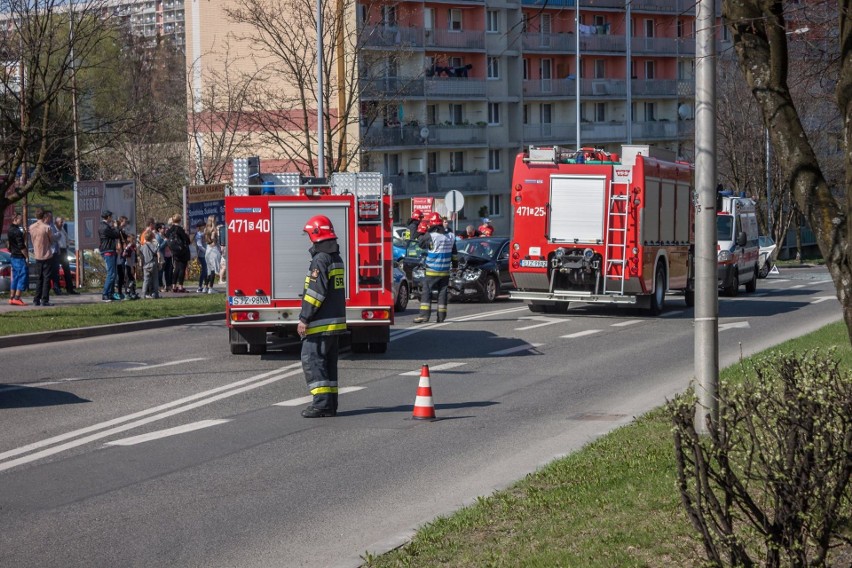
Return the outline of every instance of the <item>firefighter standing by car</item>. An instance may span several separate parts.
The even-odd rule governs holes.
[[[308,220],[303,229],[313,244],[309,250],[312,258],[306,279],[297,332],[302,339],[301,360],[308,388],[313,396],[312,404],[302,411],[302,416],[308,418],[336,416],[338,400],[338,336],[346,331],[345,272],[334,228],[329,218],[323,215],[316,215]]]
[[[408,240],[417,240],[419,231],[418,229],[420,225],[424,220],[424,213],[420,210],[415,210],[412,214],[407,226],[408,230]]]
[[[438,291],[437,310],[437,322],[441,323],[446,319],[450,270],[457,267],[457,253],[454,236],[446,232],[443,226],[443,218],[439,213],[433,212],[429,218],[429,230],[418,239],[418,247],[428,251],[425,260],[425,279],[421,294],[420,313],[418,317],[414,319],[414,323],[425,323],[429,321],[431,313],[431,298],[433,289]]]

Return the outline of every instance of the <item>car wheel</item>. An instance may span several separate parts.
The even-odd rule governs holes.
[[[654,282],[654,289],[650,298],[650,302],[649,311],[651,315],[656,316],[660,314],[663,310],[665,302],[666,287],[665,280],[665,270],[662,264],[658,264],[655,275]]]
[[[351,351],[354,353],[367,353],[369,350],[369,343],[351,343]]]
[[[561,301],[554,304],[548,305],[544,305],[544,313],[551,314],[567,314],[570,306],[570,303],[566,301]]]
[[[724,288],[723,292],[726,296],[733,297],[737,296],[739,287],[739,282],[738,273],[735,269],[731,282],[731,283],[728,287]]]
[[[386,342],[372,342],[368,344],[368,351],[373,354],[382,354],[387,351],[388,343]]]
[[[493,276],[487,276],[484,289],[484,300],[487,302],[494,302],[497,297],[498,293],[499,286],[495,277]]]
[[[545,313],[545,306],[541,304],[533,303],[529,303],[528,306],[529,310],[534,313]]]
[[[756,266],[755,268],[752,279],[747,283],[745,287],[747,293],[755,293],[757,289],[758,270]]]
[[[406,310],[408,303],[410,295],[408,285],[402,281],[399,286],[398,293],[394,307],[397,312],[402,312]]]

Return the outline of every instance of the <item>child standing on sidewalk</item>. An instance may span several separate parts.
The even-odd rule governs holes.
[[[159,298],[158,245],[153,232],[150,228],[144,232],[145,240],[145,244],[141,245],[138,250],[141,255],[142,259],[144,279],[143,280],[143,295],[145,299],[155,298]]]

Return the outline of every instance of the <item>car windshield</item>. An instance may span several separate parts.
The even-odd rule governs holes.
[[[11,254],[7,252],[3,251],[0,251],[0,262],[7,263],[11,263]]]
[[[500,242],[496,239],[469,239],[457,242],[458,252],[491,260],[495,258],[500,246]]]
[[[773,246],[775,244],[773,239],[769,237],[765,236],[759,236],[759,247],[764,248]]]
[[[733,240],[733,234],[734,220],[732,216],[728,215],[717,215],[717,240],[724,241],[729,241]]]

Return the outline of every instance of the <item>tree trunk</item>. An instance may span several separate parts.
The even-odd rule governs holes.
[[[841,65],[838,81],[837,96],[843,118],[847,152],[845,159],[847,208],[843,209],[832,194],[803,128],[787,83],[788,57],[786,27],[782,2],[778,0],[724,0],[723,14],[733,34],[734,46],[741,69],[761,109],[779,165],[790,180],[795,199],[813,231],[837,291],[848,332],[852,342],[852,271],[848,250],[852,230],[847,221],[847,213],[852,207],[852,156],[848,150],[852,147],[852,23],[852,0],[839,0]]]

